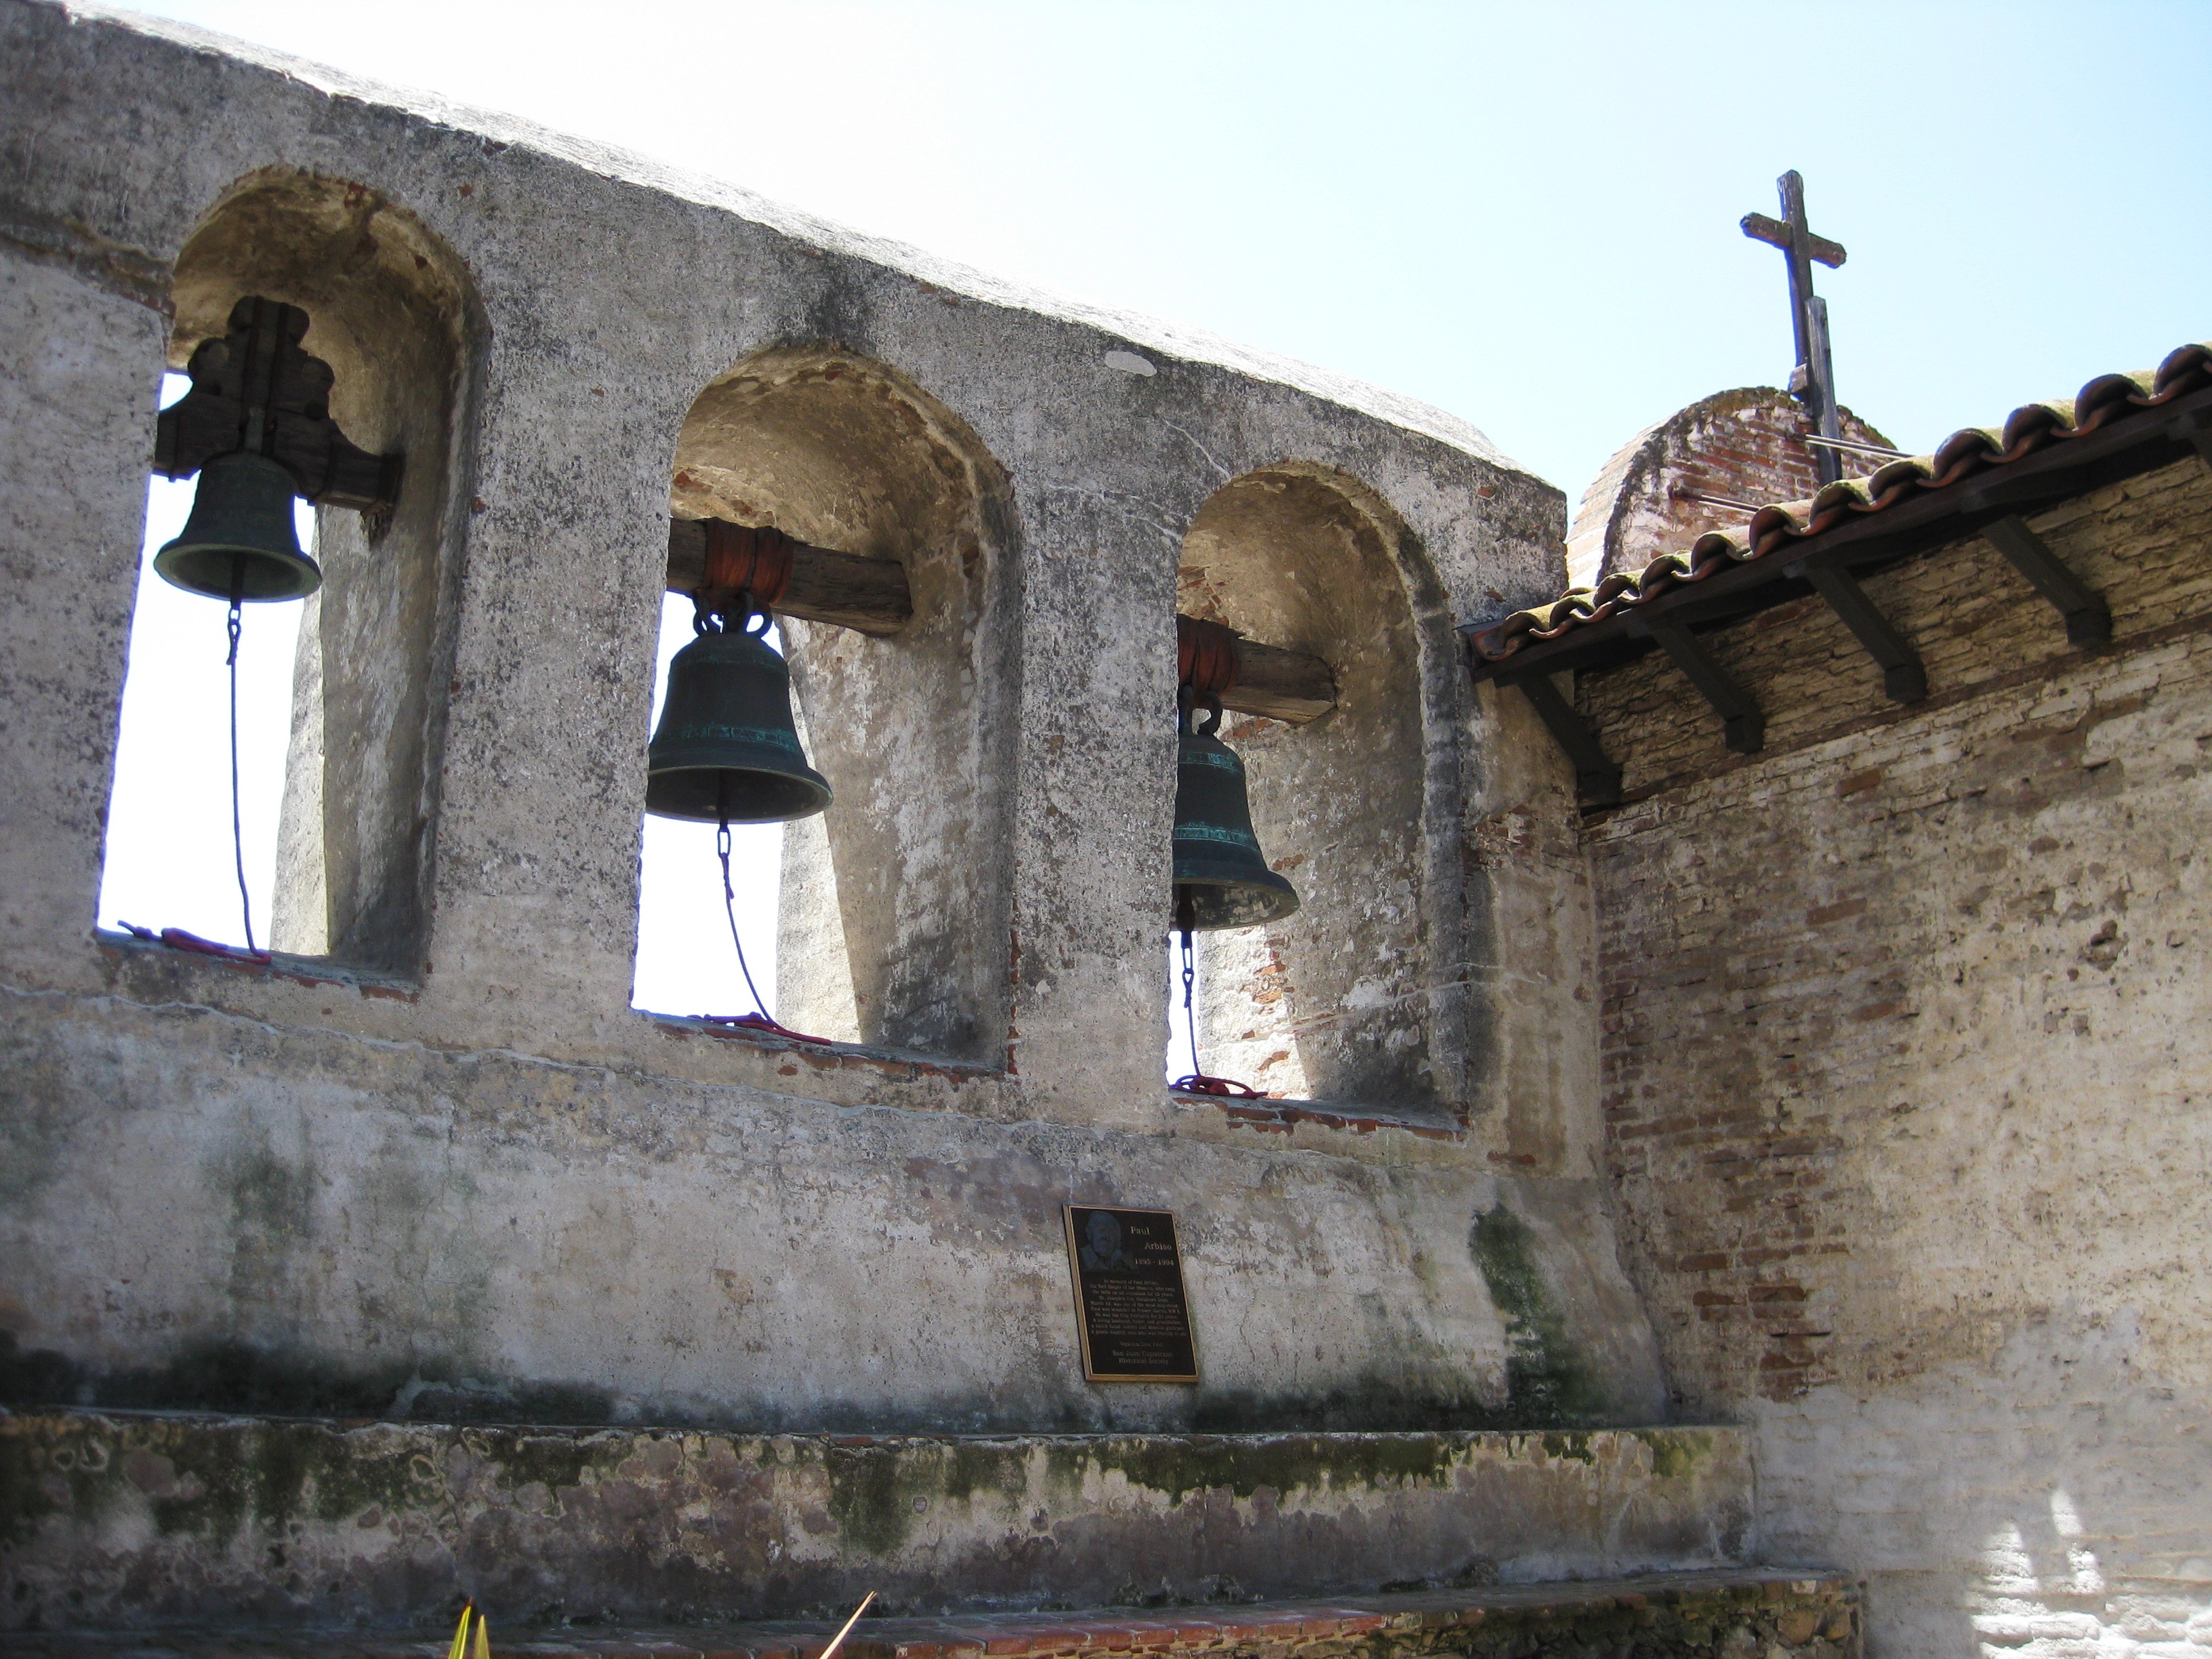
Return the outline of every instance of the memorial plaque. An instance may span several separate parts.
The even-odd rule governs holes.
[[[1070,1206],[1064,1212],[1085,1375],[1088,1381],[1197,1382],[1199,1378],[1173,1216],[1169,1212]]]

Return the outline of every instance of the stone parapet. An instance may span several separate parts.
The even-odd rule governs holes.
[[[437,1626],[465,1592],[509,1620],[779,1618],[829,1615],[875,1589],[891,1614],[1212,1602],[1717,1567],[1741,1560],[1752,1512],[1750,1460],[1739,1431],[1724,1428],[1511,1433],[893,1437],[726,1435],[641,1429],[544,1429],[55,1412],[0,1419],[0,1536],[9,1540],[3,1621],[18,1630],[82,1625],[145,1627],[208,1620]]]

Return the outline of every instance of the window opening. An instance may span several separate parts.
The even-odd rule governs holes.
[[[778,921],[785,824],[781,822],[733,823],[728,828],[731,897],[726,908],[716,887],[721,878],[717,824],[711,820],[669,817],[648,811],[644,821],[638,945],[631,1001],[634,1008],[734,1021],[750,1000],[732,946],[732,927],[742,939],[747,966],[771,1018],[777,1006]],[[696,638],[695,602],[686,594],[667,593],[661,610],[653,703],[647,732],[661,728],[674,657]],[[781,630],[771,623],[760,643],[781,656]]]
[[[769,647],[763,637],[775,625],[770,606],[783,592],[792,573],[793,544],[775,528],[737,526],[717,520],[706,523],[702,577],[692,593],[692,637],[670,657],[659,710],[648,746],[647,814],[678,822],[714,823],[725,920],[750,1011],[702,1017],[811,1042],[827,1041],[793,1030],[775,1019],[751,971],[736,915],[732,869],[733,828],[810,818],[830,806],[833,791],[808,763],[798,732],[791,673],[780,651]]]
[[[1181,1011],[1192,1070],[1173,1082],[1176,1089],[1212,1095],[1255,1098],[1262,1092],[1240,1081],[1208,1074],[1201,1063],[1194,994],[1197,975],[1194,934],[1263,927],[1295,915],[1301,901],[1292,883],[1268,866],[1254,829],[1243,762],[1217,735],[1224,713],[1222,697],[1239,678],[1240,647],[1235,631],[1219,623],[1178,616],[1177,781],[1172,832],[1172,925],[1182,994]]]
[[[1371,490],[1340,471],[1291,461],[1238,477],[1218,490],[1192,519],[1178,571],[1179,634],[1195,620],[1232,629],[1241,665],[1219,700],[1234,716],[1218,732],[1241,768],[1257,865],[1293,882],[1303,902],[1296,913],[1259,924],[1197,932],[1195,1004],[1199,1053],[1212,1073],[1242,1079],[1272,1097],[1341,1103],[1398,1114],[1430,1115],[1457,1098],[1458,991],[1448,928],[1450,868],[1427,836],[1430,805],[1455,780],[1451,754],[1429,721],[1423,689],[1450,647],[1442,595],[1412,534]],[[1161,986],[1187,1057],[1176,960]]]
[[[702,586],[712,542],[769,538],[790,549],[788,585],[771,603],[792,691],[783,710],[808,767],[835,795],[828,810],[783,825],[778,872],[769,836],[732,824],[732,885],[744,952],[776,1020],[832,1042],[959,1060],[992,1060],[1005,1054],[1012,909],[1004,850],[1010,841],[1019,622],[1011,552],[1016,524],[1003,474],[958,419],[890,368],[839,348],[779,347],[752,355],[702,388],[678,434],[671,474],[668,571],[678,647],[691,639],[690,595]],[[736,1016],[747,1004],[720,896],[711,824],[690,836],[652,817],[648,782],[641,910],[633,1002],[641,1009]]]
[[[195,504],[197,477],[173,480],[155,472],[149,480],[146,528],[130,633],[96,920],[102,927],[157,937],[166,929],[197,940],[244,945],[238,872],[241,865],[258,944],[266,945],[277,877],[277,842],[293,721],[294,669],[302,607],[295,604],[246,605],[237,659],[240,842],[233,842],[226,605],[173,586],[154,570],[155,555],[183,532]],[[314,546],[315,515],[309,503],[295,498],[289,506],[301,547]],[[186,375],[169,373],[161,380],[161,405],[172,408],[191,389]]]

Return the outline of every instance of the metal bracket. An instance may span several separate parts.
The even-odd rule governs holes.
[[[187,365],[192,386],[185,396],[158,414],[153,470],[173,479],[189,477],[211,459],[244,448],[274,459],[291,474],[297,493],[315,503],[389,516],[398,499],[404,456],[369,454],[347,440],[329,412],[334,372],[301,344],[311,324],[307,311],[252,295],[238,300],[229,314],[228,333],[201,340]]]
[[[1599,806],[1619,805],[1622,793],[1622,769],[1607,757],[1594,733],[1547,675],[1538,674],[1510,682],[1521,691],[1575,768],[1578,793]]]
[[[1754,701],[1732,679],[1685,625],[1662,617],[1632,619],[1630,632],[1644,631],[1656,640],[1723,719],[1725,746],[1733,752],[1747,754],[1756,753],[1764,747],[1765,720]]]
[[[2110,611],[2102,596],[2082,583],[2016,514],[1984,526],[1982,533],[2063,617],[2069,642],[2078,645],[2109,642],[2112,630]]]
[[[1793,571],[1810,583],[1883,672],[1885,694],[1894,702],[1912,702],[1924,699],[1927,694],[1926,670],[1911,644],[1873,604],[1854,576],[1839,565],[1808,562]]]

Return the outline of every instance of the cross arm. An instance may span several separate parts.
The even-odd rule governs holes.
[[[1792,246],[1791,227],[1761,213],[1745,214],[1740,222],[1744,235],[1787,251]],[[1808,230],[1805,234],[1806,252],[1812,259],[1831,268],[1841,267],[1846,260],[1846,251],[1841,244]]]

